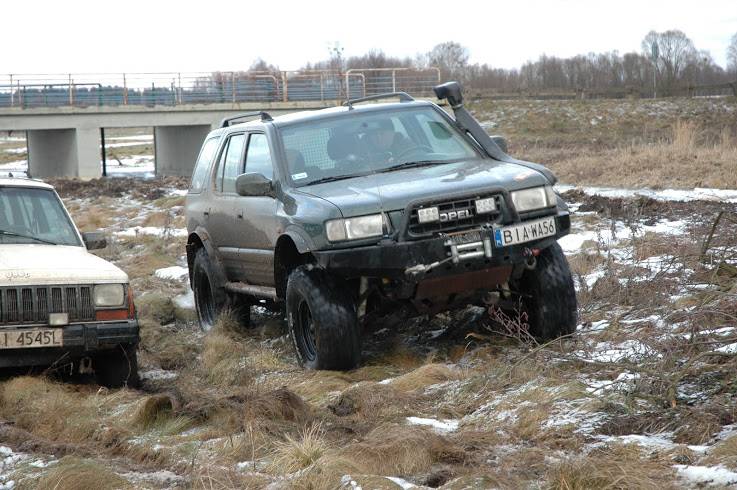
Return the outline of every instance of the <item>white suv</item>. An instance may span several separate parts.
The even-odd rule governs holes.
[[[104,235],[98,232],[80,234],[54,188],[40,181],[14,178],[0,178],[0,367],[46,365],[71,366],[83,373],[94,373],[99,383],[111,387],[127,385],[132,386],[138,383],[136,348],[139,340],[139,329],[128,276],[116,266],[87,251],[106,247]]]

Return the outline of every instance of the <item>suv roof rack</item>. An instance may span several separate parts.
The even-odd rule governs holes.
[[[261,121],[272,121],[273,119],[271,115],[264,111],[256,111],[252,112],[244,113],[234,116],[225,118],[221,121],[221,128],[229,127],[233,121],[250,117],[260,116]]]
[[[410,102],[416,100],[405,92],[392,92],[390,93],[386,93],[374,95],[353,99],[349,99],[343,103],[343,106],[347,106],[351,109],[353,104],[358,103],[375,100],[378,100],[390,98],[394,98],[398,97],[400,100],[400,102]]]

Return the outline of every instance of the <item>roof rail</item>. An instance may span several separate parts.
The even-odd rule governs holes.
[[[233,121],[250,117],[260,116],[261,121],[272,121],[273,119],[271,115],[266,112],[262,111],[256,111],[252,112],[244,113],[234,116],[225,118],[221,121],[221,129],[230,126]]]
[[[353,104],[358,103],[375,100],[378,100],[390,98],[394,98],[398,97],[401,102],[410,102],[416,100],[405,92],[393,92],[387,93],[374,95],[353,99],[349,99],[342,104],[345,106],[352,107]]]

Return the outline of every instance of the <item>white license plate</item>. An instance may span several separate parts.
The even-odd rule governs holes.
[[[494,229],[494,239],[496,247],[504,247],[527,242],[556,235],[556,225],[554,216],[543,219],[521,223],[521,224],[498,228]]]
[[[24,329],[22,330],[0,330],[0,349],[30,348],[43,347],[57,347],[63,345],[63,333],[62,329]]]

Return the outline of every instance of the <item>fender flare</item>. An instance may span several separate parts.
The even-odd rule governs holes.
[[[194,258],[194,250],[191,250],[192,240],[195,235],[201,243],[206,252],[208,259],[211,263],[212,268],[220,287],[224,287],[227,281],[227,277],[221,256],[215,247],[213,246],[211,238],[204,228],[198,226],[193,232],[189,234],[187,244],[187,249],[189,276],[190,287],[192,287],[192,273],[191,269]]]
[[[298,252],[302,254],[310,252],[314,250],[314,246],[311,240],[302,229],[296,226],[290,226],[284,231],[283,235],[285,235],[292,239]]]

